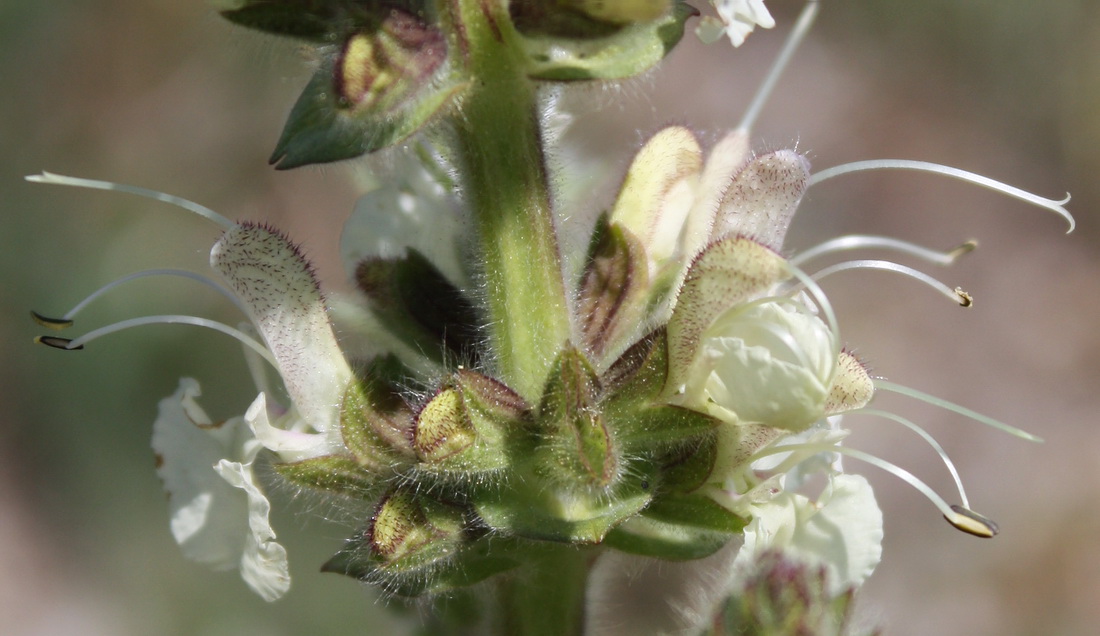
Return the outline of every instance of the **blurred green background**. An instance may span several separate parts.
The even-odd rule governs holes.
[[[29,309],[58,315],[102,283],[139,269],[172,266],[202,271],[216,229],[169,207],[127,196],[27,184],[21,176],[45,170],[139,185],[191,198],[233,218],[269,221],[302,243],[329,288],[347,289],[337,254],[339,228],[355,202],[354,168],[343,165],[276,173],[265,164],[285,116],[309,74],[307,55],[292,44],[259,37],[224,24],[204,3],[163,0],[6,1],[0,4],[0,135],[4,287],[0,341],[0,614],[10,634],[213,634],[390,633],[394,626],[369,590],[316,569],[350,530],[319,502],[280,496],[274,525],[289,549],[294,587],[285,599],[269,606],[249,592],[234,573],[215,574],[182,559],[167,530],[166,507],[147,446],[157,401],[173,391],[181,374],[201,380],[206,408],[217,418],[239,414],[254,397],[237,344],[217,334],[177,326],[134,330],[69,354],[33,346]],[[1097,208],[1100,187],[1100,6],[1086,0],[1039,3],[1020,0],[826,2],[818,24],[757,125],[756,148],[798,146],[819,168],[865,158],[911,158],[953,164],[1053,197],[1070,190],[1079,230],[1067,238],[1058,219],[1003,197],[926,175],[883,173],[846,177],[811,190],[787,243],[795,249],[841,233],[889,233],[943,248],[977,237],[982,249],[939,276],[974,293],[976,307],[964,312],[912,283],[871,272],[838,276],[825,286],[840,315],[844,339],[872,363],[875,373],[970,406],[1040,434],[1047,443],[1033,446],[903,399],[882,402],[926,424],[958,461],[975,508],[1002,522],[1002,536],[985,542],[954,532],[927,502],[890,476],[850,463],[873,481],[886,514],[885,556],[863,599],[862,614],[896,634],[1087,634],[1100,622],[1100,513],[1094,503],[1100,494],[1100,353]],[[690,123],[711,139],[735,123],[802,3],[772,1],[779,28],[755,34],[742,49],[706,48],[688,37],[661,71],[610,89],[578,88],[568,95],[576,115],[566,162],[603,165],[613,183],[642,139],[665,123]],[[137,281],[90,307],[78,324],[87,328],[146,313],[190,313],[236,321],[223,299],[184,281]],[[910,433],[873,420],[852,418],[853,446],[886,456],[946,492],[951,484],[933,454]],[[593,184],[592,210],[608,203],[609,191]]]

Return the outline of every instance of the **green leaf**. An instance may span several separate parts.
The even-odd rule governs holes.
[[[564,491],[536,483],[535,479],[520,479],[516,478],[500,486],[487,487],[472,495],[473,506],[482,520],[492,528],[530,539],[570,543],[593,544],[600,543],[612,528],[641,510],[649,503],[651,496],[649,482],[646,478],[626,480],[608,491],[588,494]]]
[[[606,416],[616,438],[627,450],[639,452],[658,450],[673,445],[696,439],[713,431],[721,424],[720,420],[699,412],[673,405],[663,405],[634,410],[607,412]]]
[[[676,525],[730,534],[741,533],[748,521],[725,508],[709,497],[697,494],[686,495],[666,494],[655,499],[642,513],[645,517],[653,520]]]
[[[682,38],[687,18],[698,15],[698,11],[689,5],[679,2],[662,17],[652,22],[637,22],[619,27],[602,36],[574,38],[550,34],[533,34],[523,39],[529,61],[528,74],[532,79],[558,81],[571,81],[601,79],[618,79],[634,76],[649,69],[661,61]]]
[[[331,492],[360,499],[372,499],[381,494],[382,486],[377,475],[364,470],[362,465],[353,458],[340,455],[327,455],[289,463],[277,463],[272,467],[279,475],[297,485]]]
[[[698,559],[711,555],[732,539],[733,535],[670,524],[643,517],[632,517],[609,533],[605,539],[604,545],[632,554],[677,561]]]
[[[716,551],[737,535],[742,533],[747,521],[726,509],[710,498],[700,495],[663,494],[652,501],[640,515],[629,519],[608,534],[605,544],[625,552],[673,560],[686,560],[702,558]]]
[[[607,410],[624,410],[648,406],[657,402],[666,384],[668,369],[667,335],[665,329],[661,327],[642,338],[623,353],[600,378],[605,395],[603,399],[607,405]]]
[[[709,481],[718,460],[719,435],[712,435],[704,438],[697,446],[678,449],[667,459],[661,474],[661,485],[668,493],[691,493]]]
[[[240,8],[221,11],[221,16],[238,25],[277,35],[286,36],[322,43],[326,42],[326,36],[333,32],[335,26],[334,22],[339,14],[336,3],[329,0],[267,0],[262,2],[253,0],[244,2]]]

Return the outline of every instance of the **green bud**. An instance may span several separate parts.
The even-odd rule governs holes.
[[[423,472],[460,481],[482,480],[509,467],[514,454],[512,447],[529,417],[529,410],[521,398],[504,385],[488,377],[462,368],[425,406],[417,416],[412,445],[420,462],[418,469]]]
[[[731,599],[725,613],[726,632],[751,636],[769,636],[777,634],[811,634],[823,636],[838,636],[855,633],[878,634],[880,630],[853,632],[851,627],[854,593],[851,589],[834,597],[829,592],[825,567],[813,567],[784,558],[780,552],[766,552],[759,557],[754,565],[755,575],[746,582],[740,595]]]
[[[549,480],[566,486],[584,489],[601,489],[612,485],[619,477],[621,467],[618,451],[597,405],[599,393],[598,379],[584,355],[570,346],[560,354],[551,371],[538,412],[537,425],[541,439],[536,460],[543,475]]]
[[[270,161],[280,169],[348,159],[398,143],[423,127],[450,103],[463,84],[449,71],[446,38],[438,27],[398,8],[387,8],[380,16],[366,15],[364,25],[344,37],[339,53],[325,60],[295,105]]]
[[[384,111],[391,109],[431,77],[446,60],[446,41],[440,30],[399,9],[391,9],[379,25],[356,33],[346,40],[335,66],[336,91],[341,104],[354,109],[373,109]]]
[[[477,434],[468,418],[461,393],[454,389],[444,389],[428,403],[417,417],[413,446],[421,462],[435,463],[440,462],[464,450],[473,444]]]
[[[406,491],[396,491],[387,496],[378,506],[368,534],[371,550],[382,563],[391,564],[403,559],[409,562],[423,562],[432,560],[448,553],[448,544],[457,541],[464,525],[461,510]]]
[[[580,318],[580,327],[587,349],[597,358],[608,351],[621,351],[630,340],[637,336],[638,327],[643,323],[642,317],[649,280],[645,252],[640,242],[628,230],[617,224],[610,224],[605,216],[598,221],[589,257],[581,278],[578,292],[577,313]]]
[[[471,530],[466,509],[406,490],[398,489],[387,494],[378,505],[370,525],[349,539],[343,548],[322,567],[322,571],[341,573],[382,587],[391,593],[411,597],[436,593],[467,586],[518,565],[515,542],[505,538],[490,538]]]

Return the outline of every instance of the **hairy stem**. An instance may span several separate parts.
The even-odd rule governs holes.
[[[526,76],[523,59],[516,53],[515,33],[508,14],[507,3],[499,0],[455,0],[453,19],[460,23],[458,44],[474,80],[455,119],[455,144],[465,193],[473,211],[482,258],[490,337],[498,373],[511,387],[530,400],[537,400],[550,365],[561,347],[570,338],[570,321],[538,121],[535,85]]]

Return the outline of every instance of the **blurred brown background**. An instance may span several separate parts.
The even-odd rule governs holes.
[[[134,197],[26,184],[21,176],[44,170],[134,184],[186,196],[232,217],[268,220],[302,242],[328,285],[345,284],[336,253],[339,227],[356,200],[351,169],[339,166],[276,173],[265,164],[285,115],[309,73],[295,45],[252,36],[221,22],[204,3],[163,0],[6,1],[0,4],[0,126],[4,308],[0,331],[0,617],[10,634],[235,634],[388,633],[371,592],[316,569],[348,530],[319,520],[312,502],[280,500],[274,525],[289,548],[295,585],[287,598],[270,606],[252,595],[233,573],[213,574],[183,559],[172,541],[148,443],[157,401],[173,391],[181,374],[199,378],[214,417],[239,414],[252,398],[238,346],[221,335],[179,327],[135,330],[70,354],[35,347],[27,309],[59,314],[100,284],[141,268],[173,266],[202,270],[215,229],[189,215]],[[975,237],[983,247],[939,276],[975,294],[976,306],[965,312],[914,283],[876,272],[839,275],[825,284],[840,317],[843,335],[884,377],[962,403],[1040,434],[1045,444],[1028,444],[909,400],[882,399],[883,405],[925,424],[957,459],[975,508],[1001,521],[1002,535],[986,542],[953,531],[924,499],[886,473],[850,462],[874,483],[886,515],[885,557],[863,596],[862,613],[894,634],[1090,634],[1100,625],[1100,460],[1100,354],[1097,205],[1100,197],[1100,6],[1086,0],[1039,3],[1020,0],[881,0],[863,3],[830,2],[757,126],[756,149],[798,146],[820,168],[865,158],[911,158],[952,164],[1055,198],[1069,189],[1079,228],[1067,237],[1058,218],[998,195],[932,176],[887,171],[846,177],[812,189],[787,240],[792,250],[843,233],[886,233],[945,248]],[[607,166],[613,181],[643,137],[665,123],[690,123],[711,139],[735,123],[802,3],[772,1],[778,29],[753,35],[741,50],[703,47],[689,37],[661,71],[612,89],[579,89],[571,98],[583,107],[568,138]],[[93,305],[79,323],[89,328],[137,314],[181,312],[236,320],[224,301],[183,281],[140,281]],[[951,484],[939,461],[915,436],[889,423],[852,417],[853,444],[905,466],[946,494]],[[596,188],[592,208],[608,202]]]

